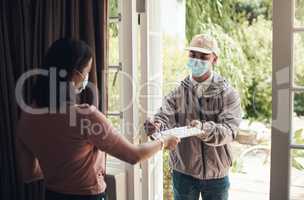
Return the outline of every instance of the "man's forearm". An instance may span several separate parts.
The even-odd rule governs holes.
[[[170,122],[168,117],[164,115],[158,114],[156,115],[154,115],[154,122],[159,123],[160,125],[160,131],[164,131],[164,130],[168,129],[169,123]]]
[[[211,121],[207,121],[203,123],[203,128],[202,126],[203,133],[199,136],[198,137],[207,144],[213,146],[221,146],[229,143],[233,141],[235,134],[236,136],[237,128],[232,126],[226,123],[216,123]]]

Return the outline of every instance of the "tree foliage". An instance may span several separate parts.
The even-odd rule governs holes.
[[[295,0],[295,17],[296,25],[300,25],[303,26],[304,24],[304,0]]]

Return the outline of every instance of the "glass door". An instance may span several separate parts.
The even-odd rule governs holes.
[[[273,113],[272,126],[272,149],[270,199],[273,200],[297,200],[304,199],[304,111],[304,19],[304,0],[278,0],[273,2],[273,95],[273,102],[272,109]]]

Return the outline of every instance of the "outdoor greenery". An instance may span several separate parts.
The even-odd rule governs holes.
[[[292,166],[299,170],[304,170],[304,151],[302,150],[295,149],[291,151],[291,158]],[[302,129],[298,129],[300,130],[295,131],[293,138],[295,144],[304,144],[304,130]]]
[[[294,61],[295,69],[295,84],[300,86],[304,86],[304,47],[304,34],[302,33],[296,33],[294,37],[294,51],[295,57]],[[294,109],[297,116],[304,116],[304,93],[296,93],[294,97]],[[303,20],[303,26],[304,24],[304,17],[302,18]],[[304,4],[304,0],[303,2],[302,6]]]
[[[303,27],[304,23],[304,0],[295,0],[295,9],[296,7],[295,11],[296,25],[300,26],[301,24]]]

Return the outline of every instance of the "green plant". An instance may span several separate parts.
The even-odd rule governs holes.
[[[304,93],[296,93],[294,97],[294,112],[295,112],[297,116],[304,116]]]
[[[294,54],[295,78],[295,84],[299,86],[304,86],[304,56],[303,58],[304,50],[304,34],[295,34],[294,37],[295,45],[294,52],[295,56]],[[304,114],[304,94],[303,92],[301,93],[295,93],[294,98],[294,112],[295,112],[297,116],[303,116]]]
[[[118,0],[109,0],[109,17],[117,17],[119,12],[118,11]],[[118,27],[116,23],[110,23],[109,26],[109,30],[110,28],[111,32],[110,36],[112,36],[116,37],[118,34]]]
[[[178,39],[164,35],[163,40],[163,44],[165,44],[163,50],[163,93],[164,95],[168,94],[171,90],[178,86],[183,79],[187,76],[188,72],[186,65],[187,59],[187,53],[184,49],[179,47],[178,44]]]
[[[295,16],[296,24],[299,24],[304,25],[304,0],[296,0],[295,3],[296,1],[295,6]]]
[[[249,27],[247,22],[241,25],[239,30],[235,32],[234,36],[236,40],[240,41],[240,43],[248,61],[250,67],[246,75],[247,80],[251,80],[248,89],[248,99],[249,103],[245,106],[245,117],[250,119],[262,121],[270,122],[271,116],[271,96],[272,92],[271,88],[272,60],[272,40],[271,21],[267,20],[263,18],[259,18]]]
[[[303,56],[302,56],[304,52],[304,40],[302,40],[301,50],[298,51],[296,56],[299,56],[299,59],[297,60],[296,67],[295,84],[299,86],[304,86],[304,65],[303,60],[304,62]],[[295,112],[297,116],[304,116],[304,92],[294,93],[294,112]]]
[[[271,20],[272,12],[272,1],[270,0],[240,0],[240,1],[236,3],[235,8],[236,12],[241,14],[246,18],[250,25],[251,24],[255,21],[253,20],[257,20],[259,16],[263,16],[264,17],[268,20]]]
[[[231,172],[236,173],[243,173],[243,162],[241,160],[237,159],[233,161],[231,169]]]
[[[291,151],[291,158],[292,166],[297,169],[300,170],[304,170],[304,161],[303,163],[304,156],[304,151],[296,149]],[[300,129],[294,132],[293,139],[296,144],[304,144],[304,130],[302,129]]]
[[[233,22],[232,15],[234,18],[238,18],[236,13],[233,8],[237,0],[207,0],[203,1],[197,0],[186,0],[186,35],[189,42],[194,34],[198,34],[201,30],[200,24],[216,24],[222,27],[225,31],[230,30],[235,27],[236,24]]]
[[[163,178],[164,176],[163,181],[163,199],[168,200],[173,200],[172,184],[171,183],[172,181],[171,174],[169,166],[169,151],[164,151],[163,154],[163,173],[164,171]]]
[[[211,23],[216,24],[222,27],[225,32],[229,32],[232,30],[237,29],[239,24],[241,24],[246,21],[250,24],[260,16],[264,16],[267,20],[271,20],[272,12],[272,0],[206,0],[202,1],[196,0],[186,0],[186,34],[188,41],[191,40],[192,36],[197,33],[200,29],[197,23],[199,22],[205,24]]]

